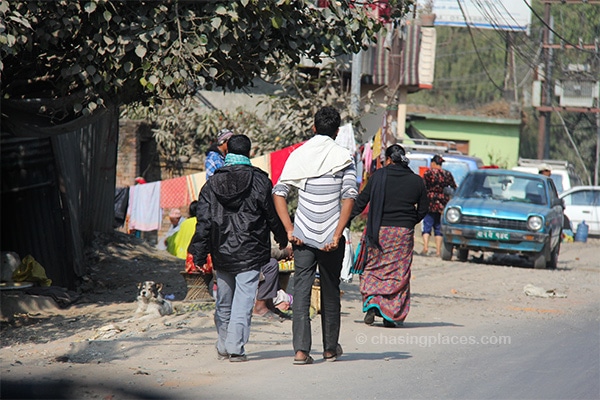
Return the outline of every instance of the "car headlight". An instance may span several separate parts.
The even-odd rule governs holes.
[[[461,213],[459,209],[457,208],[449,208],[446,212],[446,218],[449,223],[457,223],[460,221],[461,217]]]
[[[530,230],[534,231],[538,231],[542,229],[543,225],[543,220],[540,216],[534,215],[535,216],[530,216],[527,221],[527,225]]]

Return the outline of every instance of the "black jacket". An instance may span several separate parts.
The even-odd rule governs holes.
[[[393,164],[375,171],[355,201],[351,215],[351,219],[360,214],[375,195],[383,196],[382,209],[377,211],[381,214],[380,226],[390,226],[403,227],[411,229],[422,220],[427,213],[429,202],[427,196],[427,191],[423,179],[412,171],[408,166],[397,165]],[[373,194],[371,190],[373,184],[377,183],[379,176],[385,172],[387,176],[384,183],[383,193]]]
[[[287,245],[287,234],[276,212],[271,194],[272,184],[267,174],[258,168],[246,164],[220,167],[201,189],[198,202],[196,231],[187,251],[193,255],[195,265],[203,265],[210,252],[212,258],[214,269],[235,273],[251,270],[257,270],[269,262],[271,249],[270,230],[274,233],[275,240],[281,245]]]

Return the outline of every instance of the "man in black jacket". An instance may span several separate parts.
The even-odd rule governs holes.
[[[267,174],[258,168],[252,166],[249,159],[251,144],[250,139],[244,135],[233,135],[228,142],[228,153],[225,159],[225,166],[218,169],[202,188],[198,199],[196,232],[188,249],[192,256],[196,265],[203,265],[210,252],[217,280],[217,295],[215,315],[214,319],[218,334],[217,350],[219,359],[229,358],[231,362],[247,360],[244,345],[248,342],[252,312],[258,284],[261,267],[269,262],[271,250],[270,230],[282,249],[288,244],[287,234],[275,210],[271,194],[272,184]]]

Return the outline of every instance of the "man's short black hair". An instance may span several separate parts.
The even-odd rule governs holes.
[[[334,108],[329,106],[325,106],[318,111],[315,115],[314,120],[314,124],[317,134],[325,135],[333,138],[338,131],[341,124],[341,118],[339,112]]]
[[[190,217],[192,217],[196,216],[197,210],[197,205],[198,201],[195,200],[191,202],[189,206],[189,213]]]
[[[245,135],[238,134],[231,136],[228,141],[228,153],[236,154],[241,155],[248,157],[250,156],[251,146],[251,140]]]

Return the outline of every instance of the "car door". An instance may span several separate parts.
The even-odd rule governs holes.
[[[564,197],[566,207],[565,212],[571,221],[573,229],[577,228],[578,224],[585,220],[587,225],[588,223],[590,233],[595,234],[600,234],[600,217],[598,209],[600,206],[600,191],[590,188],[582,189],[569,194]]]

